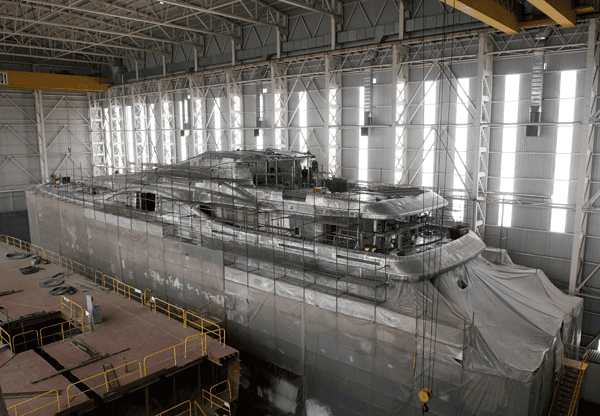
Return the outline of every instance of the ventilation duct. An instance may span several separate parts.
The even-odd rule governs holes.
[[[544,56],[544,51],[534,51],[531,87],[531,98],[529,114],[529,123],[539,123],[541,122],[542,106],[543,74],[545,69]],[[526,128],[526,137],[537,137],[540,135],[541,127],[539,124],[529,125]]]

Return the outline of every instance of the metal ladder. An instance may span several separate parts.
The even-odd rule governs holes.
[[[565,356],[563,359],[563,368],[560,374],[554,394],[548,416],[574,416],[577,412],[580,390],[584,374],[587,367],[588,353],[586,348],[570,345],[565,345]]]

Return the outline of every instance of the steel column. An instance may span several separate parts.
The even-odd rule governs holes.
[[[573,155],[577,161],[577,179],[576,202],[572,251],[569,280],[569,293],[574,294],[580,290],[577,286],[580,279],[586,239],[590,189],[590,181],[592,173],[593,156],[593,147],[596,134],[596,126],[593,119],[597,109],[598,83],[598,62],[600,56],[598,42],[600,25],[597,19],[590,19],[587,45],[587,61],[584,90],[585,98],[584,107],[581,112],[583,117],[577,149],[580,155]]]
[[[493,51],[492,41],[489,34],[479,33],[478,62],[478,73],[476,91],[476,107],[475,118],[473,127],[476,139],[471,153],[472,185],[472,200],[471,229],[482,237],[485,230],[486,205],[485,201],[487,190],[489,149],[489,142],[491,115],[491,103],[493,71],[493,56],[488,53]]]
[[[35,105],[36,113],[36,123],[38,143],[40,166],[40,178],[42,183],[47,183],[49,179],[47,160],[46,142],[44,121],[45,119],[43,104],[43,96],[41,90],[34,90]]]
[[[406,172],[407,162],[407,155],[405,139],[406,133],[406,128],[404,127],[406,116],[405,108],[407,103],[406,98],[406,88],[408,81],[408,64],[402,62],[406,59],[406,54],[404,50],[401,46],[394,45],[393,50],[392,75],[392,86],[394,93],[392,100],[392,130],[392,135],[395,139],[395,146],[393,154],[393,161],[394,171],[392,175],[394,183],[401,183],[402,178],[407,178]]]

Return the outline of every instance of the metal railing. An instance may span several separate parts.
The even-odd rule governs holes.
[[[205,334],[209,334],[219,341],[224,347],[225,344],[225,330],[217,324],[213,322],[203,318],[195,313],[188,311],[184,311],[183,321],[185,326],[189,326]]]
[[[11,337],[10,337],[9,333],[4,330],[5,329],[0,328],[0,344],[7,344],[9,345],[9,349],[14,353],[12,343]]]
[[[173,319],[180,320],[186,328],[186,323],[185,316],[186,312],[185,309],[171,304],[153,295],[148,301],[151,305],[155,313],[158,310],[167,315],[169,319]]]
[[[55,327],[60,326],[60,331],[60,335],[63,341],[69,336],[72,331],[83,331],[83,325],[82,328],[78,328],[79,324],[76,320],[70,320],[68,321],[60,322],[40,329],[39,334],[40,346],[44,346],[44,338],[54,337],[59,335],[59,331],[54,331],[48,335],[43,335],[44,331]],[[64,325],[67,325],[67,330],[65,331]],[[73,323],[74,328],[70,328]]]
[[[170,408],[154,416],[180,416],[187,415],[191,416],[192,412],[192,401],[188,400]]]
[[[51,390],[44,393],[12,406],[6,410],[10,411],[14,409],[14,416],[24,416],[45,408],[50,405],[57,404],[58,413],[61,411],[60,407],[59,392],[56,390]],[[52,394],[56,394],[56,399],[53,401],[28,412],[24,413],[18,413],[18,407],[33,401],[48,396]]]
[[[145,303],[145,299],[144,292],[134,287],[124,283],[116,279],[102,273],[98,271],[94,275],[94,282],[112,290],[126,297],[126,298],[135,300],[143,304]],[[100,283],[97,279],[100,274]]]
[[[85,333],[85,319],[88,314],[84,310],[81,306],[74,302],[62,295],[60,304],[61,306],[61,311],[64,315],[69,317],[73,321],[77,322],[78,327],[80,323],[82,333]]]
[[[107,392],[110,392],[109,384],[137,374],[140,376],[136,379],[142,379],[141,363],[137,360],[135,360],[124,364],[115,368],[112,368],[103,372],[76,382],[71,384],[67,388],[67,393],[68,407],[70,407],[73,399],[78,396],[97,389],[105,387]],[[100,376],[105,381],[93,387],[83,390],[76,386],[81,383],[99,378]],[[113,371],[116,377],[117,370],[126,367],[124,375],[109,380],[107,374]],[[134,365],[136,362],[138,365],[138,369],[133,372],[129,372],[129,366]],[[80,390],[80,391],[72,395],[70,393],[70,389],[75,387]]]
[[[166,367],[162,367],[158,369],[171,367],[170,363],[172,362],[175,367],[177,364],[177,359],[178,355],[183,355],[184,358],[187,358],[188,350],[191,350],[195,347],[201,349],[201,356],[206,354],[206,334],[198,334],[196,335],[188,336],[185,341],[175,345],[146,356],[143,361],[144,365],[144,376],[148,375],[148,368],[155,367],[159,365],[166,365]],[[147,360],[152,357],[155,357],[160,356],[161,360],[153,364],[148,364]]]
[[[17,350],[17,346],[25,345],[25,349],[27,344],[33,342],[33,340],[29,339],[28,341],[25,336],[26,335],[31,333],[35,333],[36,337],[37,344],[36,347],[40,347],[40,338],[38,330],[32,330],[24,332],[14,335],[12,338],[12,345],[13,351],[15,354]],[[23,342],[18,343],[14,340],[18,337],[22,337],[24,338]]]
[[[214,405],[215,406],[225,411],[231,416],[230,405],[227,401],[219,397],[217,394],[221,394],[227,392],[229,393],[229,399],[231,400],[232,396],[230,383],[228,379],[214,385],[208,390],[202,389],[202,398],[203,404],[205,399],[209,401],[211,409]],[[218,393],[213,393],[214,389],[221,386],[226,384],[227,388]]]

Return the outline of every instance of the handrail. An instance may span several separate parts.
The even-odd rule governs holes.
[[[162,416],[182,406],[187,405],[187,409],[180,413],[178,413],[173,416],[180,416],[185,414],[189,414],[191,416],[192,406],[192,404],[190,400],[188,400],[172,407],[160,413],[155,415],[156,416]]]
[[[67,314],[64,309],[67,309],[69,312],[69,316],[72,320],[77,321],[81,320],[81,329],[84,334],[85,332],[85,319],[87,315],[83,308],[79,305],[64,296],[61,296],[61,311],[64,315],[68,315]]]
[[[5,329],[0,328],[0,341],[9,345],[9,350],[10,348],[11,352],[14,352],[13,349],[11,338],[9,333],[4,330]]]
[[[194,412],[195,416],[198,416],[197,408],[198,410],[199,408],[202,414],[201,416],[207,416],[206,414],[197,402],[194,399]]]
[[[196,335],[188,336],[185,341],[149,355],[144,358],[144,376],[148,375],[147,371],[148,367],[146,361],[147,359],[157,355],[168,351],[173,350],[173,357],[175,367],[177,364],[177,348],[183,345],[184,353],[184,358],[187,358],[187,351],[188,343],[195,340],[200,339],[200,346],[203,356],[205,353],[206,347],[205,334],[198,334]],[[166,361],[170,361],[170,359],[165,359],[151,366],[157,365]]]
[[[56,390],[51,390],[39,395],[12,406],[7,409],[8,410],[15,409],[15,416],[23,416],[37,411],[42,409],[55,403],[57,404],[58,412],[60,412],[60,407],[59,392]],[[18,407],[24,404],[43,397],[50,394],[56,394],[56,400],[53,401],[35,409],[25,413],[19,415],[18,411]]]
[[[94,390],[100,387],[106,387],[106,391],[109,392],[109,385],[110,383],[124,378],[139,373],[139,378],[142,378],[141,364],[138,359],[124,364],[115,368],[110,369],[87,378],[83,379],[71,384],[67,388],[67,393],[68,407],[72,406],[71,405],[72,399],[82,394],[85,394],[86,392]],[[75,387],[78,384],[101,376],[104,378],[104,382],[96,386],[83,390],[78,387],[76,388],[81,391],[70,396],[69,390],[71,387]],[[125,376],[118,377],[109,381],[106,373],[112,372],[116,375],[117,370],[123,367],[129,366],[138,362],[138,370],[133,372],[125,372]]]
[[[186,313],[185,309],[174,305],[167,302],[153,295],[153,309],[155,313],[158,309],[164,312],[171,320],[171,317],[178,318],[182,321],[186,328],[186,321],[185,319]]]
[[[69,321],[65,321],[61,322],[45,327],[44,327],[39,330],[40,336],[40,346],[43,346],[43,340],[48,337],[53,336],[57,334],[57,332],[54,332],[50,335],[45,335],[47,336],[42,335],[42,331],[43,331],[56,326],[61,326],[61,330],[62,340],[64,341],[65,337],[65,331],[63,327],[63,325],[68,324],[69,326],[74,323],[75,328],[71,328],[66,331],[67,332],[69,332],[73,330],[79,330],[77,320],[71,320]]]
[[[229,391],[230,400],[232,396],[228,379],[223,382],[221,382],[213,386],[208,390],[202,389],[202,398],[203,404],[205,399],[209,401],[211,409],[214,405],[215,406],[227,412],[231,416],[231,412],[229,403],[215,394],[212,393],[212,389],[217,386],[226,382],[229,384],[228,390],[224,390],[224,392]],[[218,403],[219,400],[222,404],[222,405]]]
[[[22,343],[17,344],[14,339],[22,335],[23,337],[27,334],[32,333],[36,333],[37,347],[41,346],[40,342],[40,338],[38,330],[32,330],[24,332],[14,335],[12,338],[12,345],[15,353],[17,348],[17,345],[22,345],[31,342],[31,340],[22,342]]]
[[[129,299],[133,299],[139,301],[140,303],[144,303],[144,295],[142,291],[130,285],[124,283],[110,276],[101,273],[102,281],[102,287],[108,287],[119,294],[121,294]],[[94,278],[94,282],[96,280],[96,276],[101,272],[96,271]]]
[[[199,331],[203,333],[215,334],[219,342],[223,345],[225,345],[225,333],[224,329],[217,324],[213,322],[209,321],[194,313],[189,311],[185,311],[184,316],[184,326],[190,326]],[[216,328],[208,330],[206,327],[208,327],[206,326]],[[220,335],[222,330],[222,336]]]
[[[231,386],[229,380],[225,380],[212,386],[209,391],[211,395],[213,394],[212,392],[214,388],[215,388],[223,384],[227,384],[227,389],[223,390],[223,392],[224,392],[228,391],[230,399],[232,398],[231,390]]]

